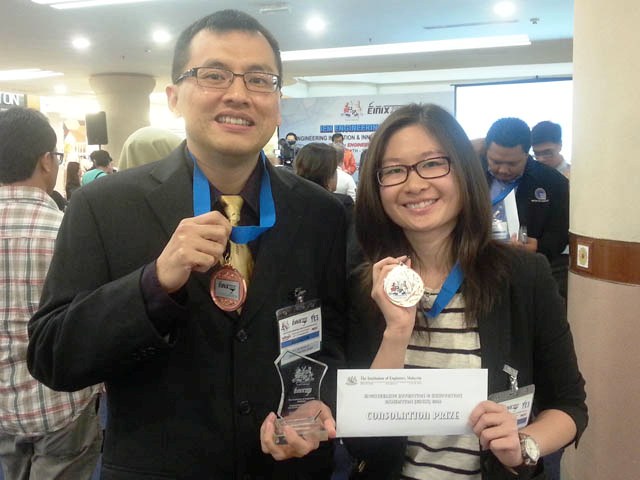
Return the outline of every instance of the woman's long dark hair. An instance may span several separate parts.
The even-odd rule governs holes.
[[[71,161],[67,162],[66,175],[66,179],[65,188],[67,200],[69,200],[74,190],[80,187],[81,183],[79,178],[80,166],[79,162]]]
[[[297,174],[327,189],[330,181],[336,175],[336,171],[338,164],[338,154],[335,148],[331,145],[315,142],[302,146],[295,159],[294,164],[295,170]]]
[[[459,190],[461,209],[451,240],[451,247],[447,263],[451,266],[458,260],[465,275],[462,290],[465,299],[467,322],[488,312],[498,296],[498,289],[506,277],[508,267],[507,248],[491,240],[491,209],[487,182],[479,160],[465,132],[452,115],[439,106],[431,104],[410,104],[396,110],[382,123],[375,133],[367,153],[367,160],[361,171],[355,213],[356,232],[365,257],[362,279],[364,290],[371,292],[371,268],[374,263],[387,256],[400,256],[410,253],[413,260],[418,258],[402,229],[387,216],[381,203],[376,174],[390,139],[400,129],[414,125],[422,126],[427,133],[435,138],[451,160],[451,165]]]

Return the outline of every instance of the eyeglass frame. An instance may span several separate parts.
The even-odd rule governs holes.
[[[63,164],[64,160],[64,153],[53,151],[49,152],[48,152],[52,157],[56,158],[59,166]]]
[[[537,155],[534,150],[533,155],[532,155],[534,159],[543,158],[550,158],[556,155],[558,153],[553,149],[549,148],[542,151],[538,154]]]
[[[411,165],[394,164],[383,167],[376,170],[376,177],[379,187],[390,187],[400,185],[404,183],[408,180],[410,173],[413,169],[420,178],[427,180],[441,178],[447,176],[451,171],[451,161],[450,157],[441,154],[440,156],[424,159]],[[425,177],[421,175],[416,167],[425,162],[432,161],[439,159],[445,159],[448,167],[447,172],[443,174],[435,176]],[[383,185],[380,176],[382,171],[391,167],[400,167],[404,169],[405,173],[405,177],[403,181],[388,185]]]
[[[202,66],[198,67],[194,67],[182,73],[173,84],[177,84],[189,77],[195,78],[197,85],[202,88],[206,88],[220,90],[228,89],[233,83],[236,77],[242,77],[245,88],[249,91],[256,93],[275,93],[281,86],[281,79],[280,75],[268,72],[256,71],[250,71],[242,73],[237,73],[227,69],[219,67]],[[197,72],[201,69],[212,69],[230,73],[232,75],[230,83],[226,86],[222,87],[204,86],[199,83]],[[276,81],[273,85],[273,91],[268,91],[252,90],[247,84],[245,76],[248,74],[258,74],[269,75],[275,78]]]

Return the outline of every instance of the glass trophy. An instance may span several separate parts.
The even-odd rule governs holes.
[[[286,438],[283,431],[283,426],[291,426],[297,434],[307,439],[328,440],[328,433],[319,418],[320,410],[320,387],[325,374],[328,368],[326,364],[300,354],[285,349],[274,362],[280,378],[282,387],[282,393],[277,413],[278,417],[275,423],[275,443],[279,445],[287,444]]]

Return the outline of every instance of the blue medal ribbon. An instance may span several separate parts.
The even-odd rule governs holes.
[[[438,316],[442,311],[450,302],[462,284],[464,277],[464,275],[458,261],[456,263],[448,275],[433,305],[429,311],[425,311],[425,314],[432,319]]]
[[[502,191],[494,198],[491,201],[492,206],[494,206],[504,200],[505,197],[509,195],[509,193],[513,190],[518,186],[520,182],[522,177],[521,177],[507,185],[507,187]]]
[[[260,156],[263,163],[263,173],[261,181],[259,198],[260,222],[258,226],[233,226],[230,239],[237,244],[245,244],[257,238],[263,233],[274,226],[276,219],[275,207],[271,187],[269,174],[266,165],[266,155],[261,151]],[[195,158],[189,150],[189,155],[193,162],[194,167],[193,178],[193,205],[194,215],[197,216],[211,211],[211,194],[208,180],[202,171],[198,166]]]

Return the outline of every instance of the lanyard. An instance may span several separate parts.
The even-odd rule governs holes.
[[[272,194],[269,174],[266,165],[266,156],[261,152],[261,160],[263,163],[263,173],[261,181],[259,198],[260,222],[259,226],[233,226],[230,238],[233,242],[240,244],[245,244],[257,238],[263,233],[275,225],[276,217],[275,207]],[[196,216],[209,212],[211,208],[211,194],[208,180],[202,171],[198,166],[195,158],[191,152],[188,153],[193,162],[194,167],[193,180],[193,209]]]
[[[458,261],[456,263],[448,275],[432,307],[426,314],[430,318],[436,318],[441,312],[450,302],[461,285],[464,277],[464,276]]]
[[[506,198],[507,195],[518,186],[520,182],[522,177],[521,177],[507,185],[507,188],[506,188],[502,191],[494,198],[491,201],[492,206],[494,206],[499,203]]]

